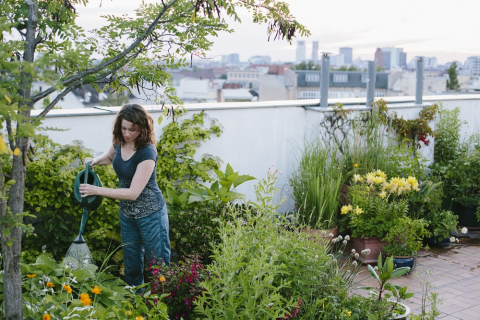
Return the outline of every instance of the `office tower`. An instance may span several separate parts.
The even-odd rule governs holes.
[[[313,41],[312,48],[312,55],[311,59],[315,65],[318,64],[318,41]]]
[[[306,61],[306,52],[305,41],[299,41],[297,42],[296,57],[296,64]]]
[[[384,68],[383,57],[383,53],[381,49],[382,48],[377,48],[375,54],[375,67],[378,68]]]
[[[349,47],[343,47],[342,49],[341,47],[339,53],[344,56],[344,64],[351,65],[353,61],[353,49]]]

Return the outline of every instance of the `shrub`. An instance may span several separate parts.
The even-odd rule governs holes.
[[[172,264],[170,267],[163,264],[150,266],[149,270],[152,274],[152,279],[150,283],[151,287],[151,293],[159,295],[166,294],[167,296],[164,301],[168,307],[168,314],[171,319],[193,319],[194,302],[201,293],[202,289],[200,283],[209,278],[209,274],[204,268],[198,255],[199,254],[185,255],[182,260],[177,264]]]
[[[232,221],[223,221],[220,225],[221,242],[214,247],[214,262],[206,268],[212,275],[201,284],[205,290],[195,302],[197,313],[210,319],[268,319],[291,318],[298,315],[300,319],[304,305],[310,305],[310,300],[319,297],[327,297],[346,287],[351,275],[349,268],[341,266],[335,255],[328,255],[328,246],[322,241],[316,241],[303,233],[292,229],[286,219],[280,219],[276,212],[278,205],[273,204],[274,195],[278,190],[274,187],[276,179],[274,171],[269,171],[268,177],[256,186],[257,199],[256,212],[252,213],[250,206],[240,209],[230,208]]]
[[[170,238],[179,256],[191,254],[197,252],[206,265],[213,260],[209,257],[212,253],[212,245],[216,244],[220,241],[219,230],[220,223],[228,217],[226,207],[218,209],[213,208],[209,203],[203,203],[190,208],[177,208],[171,207],[169,212]]]
[[[85,148],[77,141],[74,145],[56,146],[46,146],[37,153],[34,161],[27,165],[25,197],[25,211],[35,214],[37,218],[25,222],[34,224],[35,234],[26,238],[23,242],[24,260],[31,263],[43,250],[43,246],[56,260],[60,260],[66,252],[78,232],[80,226],[82,211],[80,206],[73,196],[73,185],[76,176],[81,169],[81,160],[90,155],[89,150]],[[104,198],[101,206],[90,214],[84,237],[89,245],[96,261],[103,261],[107,257],[110,240],[107,236],[108,232],[119,230],[118,212],[119,208],[118,201]],[[118,186],[116,175],[111,167],[100,166],[95,168],[101,179],[104,186],[114,188]]]

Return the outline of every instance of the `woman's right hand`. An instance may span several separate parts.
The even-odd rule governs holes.
[[[83,162],[84,168],[85,168],[88,161],[90,161],[90,168],[92,168],[95,164],[96,166],[96,163],[95,158],[87,157],[86,157]]]

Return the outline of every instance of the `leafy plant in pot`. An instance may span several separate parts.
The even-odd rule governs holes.
[[[431,233],[426,229],[427,223],[419,218],[415,220],[408,217],[402,217],[395,219],[393,227],[389,231],[383,240],[387,243],[384,247],[385,253],[393,258],[395,268],[408,266],[412,271],[415,266],[415,261],[417,253],[423,246],[423,238],[430,236]]]
[[[305,146],[301,153],[298,166],[290,179],[290,183],[293,188],[293,198],[297,207],[298,221],[301,225],[305,225],[312,229],[332,229],[337,228],[338,220],[338,211],[340,195],[340,189],[344,182],[344,178],[342,175],[343,160],[335,158],[336,149],[325,145],[318,137],[310,142],[305,142]]]
[[[410,271],[410,267],[404,267],[395,269],[394,266],[393,257],[388,257],[383,263],[382,255],[380,254],[377,261],[377,267],[368,266],[368,270],[371,275],[378,283],[378,288],[364,286],[359,288],[361,289],[370,290],[370,294],[380,303],[384,300],[390,301],[388,313],[389,319],[406,319],[410,312],[410,309],[404,304],[400,302],[413,297],[414,293],[409,293],[406,286],[402,287],[397,285],[394,285],[389,282],[391,279],[399,277]]]
[[[392,178],[388,180],[386,174],[379,170],[369,173],[363,176],[358,175],[354,175],[353,184],[349,190],[349,196],[351,200],[351,204],[342,207],[340,212],[346,216],[341,220],[351,228],[354,239],[354,247],[358,252],[368,247],[361,247],[366,241],[371,242],[372,239],[376,239],[376,245],[369,248],[371,253],[364,258],[361,262],[368,263],[375,263],[379,254],[382,250],[382,244],[379,242],[395,227],[396,219],[407,217],[408,211],[408,198],[411,194],[419,191],[419,184],[415,177],[401,178]]]

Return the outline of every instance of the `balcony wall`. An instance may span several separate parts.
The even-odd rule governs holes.
[[[205,110],[208,118],[217,120],[223,126],[223,134],[219,137],[213,137],[199,148],[197,158],[207,154],[218,156],[222,161],[222,169],[229,162],[234,169],[242,174],[250,174],[260,179],[266,176],[266,172],[273,164],[283,172],[277,183],[283,195],[287,196],[288,202],[280,209],[287,210],[293,209],[293,203],[289,196],[291,192],[287,181],[296,167],[296,158],[305,138],[314,137],[319,131],[319,123],[323,118],[325,112],[333,109],[324,110],[318,107],[319,100],[298,100],[246,103],[190,104],[185,106],[189,113]],[[114,118],[120,107],[97,109],[82,109],[52,110],[43,121],[43,126],[64,129],[68,131],[46,131],[51,139],[58,143],[68,144],[75,140],[81,140],[85,147],[94,150],[95,156],[104,152],[111,146],[111,134]],[[424,96],[424,105],[414,105],[414,97],[386,97],[389,109],[407,118],[416,118],[421,107],[440,102],[449,109],[461,107],[461,118],[469,122],[463,128],[463,136],[477,132],[480,122],[480,95]],[[339,102],[350,108],[358,110],[365,109],[365,99],[329,99],[329,106]],[[253,188],[255,181],[250,181],[239,187],[238,191],[246,194],[249,200],[255,200]],[[145,106],[156,120],[160,115],[160,106]],[[433,143],[428,147],[422,148],[422,153],[430,160],[433,156]],[[171,119],[164,119],[161,125],[155,124],[156,136],[160,136],[162,129]]]

